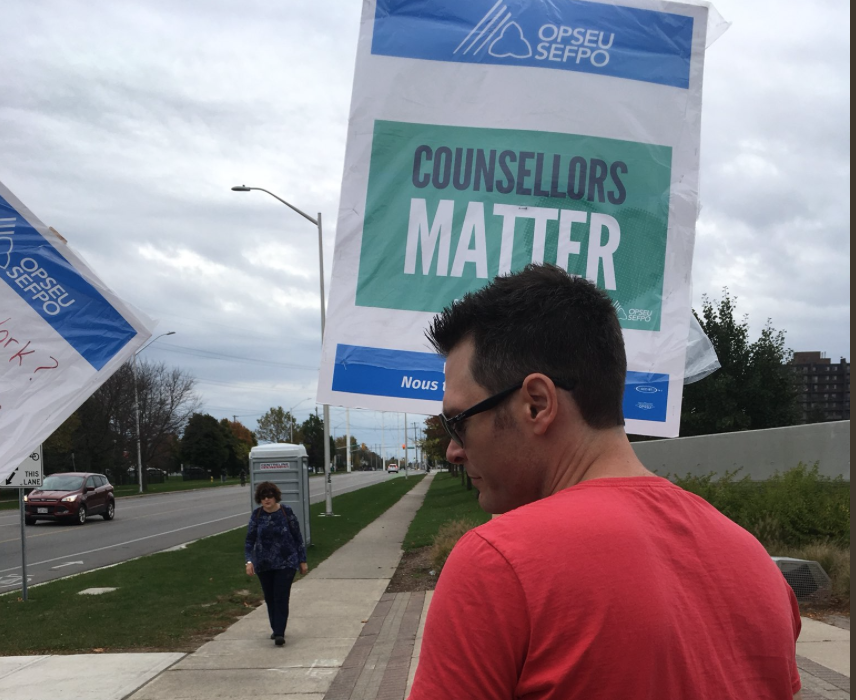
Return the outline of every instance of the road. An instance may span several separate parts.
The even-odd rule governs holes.
[[[245,525],[250,513],[250,487],[224,486],[188,491],[117,499],[115,520],[106,523],[100,516],[93,516],[82,526],[40,521],[37,525],[26,527],[27,571],[29,585],[41,583],[161,551]],[[15,511],[0,511],[0,593],[22,588],[20,513]],[[332,480],[333,496],[359,489],[392,478],[400,478],[377,471],[335,475]],[[324,501],[324,478],[310,478],[310,503]]]

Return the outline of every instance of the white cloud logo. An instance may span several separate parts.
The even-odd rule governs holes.
[[[524,38],[522,30],[516,22],[510,22],[504,26],[501,34],[490,46],[488,53],[493,56],[498,57],[510,57],[522,59],[529,58],[532,54],[531,44]]]
[[[511,14],[502,0],[498,0],[494,6],[482,17],[476,25],[458,46],[453,53],[457,54],[460,50],[463,56],[471,52],[474,56],[489,46],[488,51],[489,55],[496,57],[509,57],[523,59],[532,56],[532,50],[531,46],[524,36],[521,27],[515,22],[511,21]]]

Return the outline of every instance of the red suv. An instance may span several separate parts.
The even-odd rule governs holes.
[[[33,525],[39,520],[71,520],[77,524],[84,524],[88,515],[101,515],[104,520],[112,520],[115,513],[115,501],[112,486],[104,475],[91,473],[74,472],[53,474],[44,478],[42,486],[25,496],[25,521],[27,525]]]

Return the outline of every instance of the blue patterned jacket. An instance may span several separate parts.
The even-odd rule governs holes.
[[[300,563],[306,562],[306,552],[298,521],[294,512],[288,505],[280,504],[280,509],[269,514],[260,507],[254,510],[249,522],[245,544],[246,561],[252,561],[256,572],[283,569],[298,569]]]

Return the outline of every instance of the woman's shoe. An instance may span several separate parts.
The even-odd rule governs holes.
[[[276,647],[277,646],[281,646],[285,645],[285,638],[282,636],[276,636],[274,639]]]
[[[271,640],[275,640],[276,636],[274,633],[271,633],[270,638]]]

